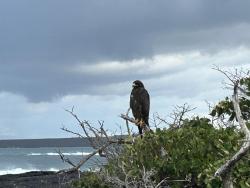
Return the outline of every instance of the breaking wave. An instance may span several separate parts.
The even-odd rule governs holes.
[[[33,168],[28,169],[18,168],[12,168],[14,169],[10,169],[0,170],[0,175],[11,174],[19,174],[28,172],[33,171],[39,171],[39,169]],[[50,168],[48,169],[45,170],[47,171],[57,171],[60,169]]]
[[[26,155],[31,156],[45,156],[43,155],[52,156],[58,156],[59,154],[55,152],[50,152],[46,153],[30,153]],[[63,155],[68,156],[83,156],[88,155],[91,153],[83,152],[74,152],[70,153],[68,152],[64,152],[66,153],[62,153]]]

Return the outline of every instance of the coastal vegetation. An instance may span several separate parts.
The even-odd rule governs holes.
[[[245,188],[250,187],[250,135],[249,131],[250,127],[250,79],[249,74],[242,71],[234,74],[222,70],[216,69],[226,75],[230,82],[227,86],[230,86],[233,92],[232,97],[227,97],[211,108],[208,116],[204,117],[197,116],[189,118],[185,115],[192,110],[188,105],[177,106],[171,117],[173,121],[170,122],[158,116],[154,118],[153,124],[155,129],[145,132],[143,137],[131,135],[109,139],[107,132],[103,129],[103,125],[100,121],[101,128],[97,130],[90,126],[88,122],[80,121],[75,114],[71,110],[70,112],[78,121],[87,135],[91,132],[95,135],[97,140],[103,136],[107,138],[98,142],[92,140],[96,152],[107,159],[107,163],[101,165],[99,170],[84,173],[80,180],[73,182],[74,187],[95,187],[99,188],[114,187],[177,187],[238,187]],[[87,159],[85,158],[77,165],[73,165],[72,170],[77,170],[80,164],[82,166]],[[126,115],[121,116],[127,121],[134,121]],[[166,126],[157,127],[158,121]]]
[[[243,135],[238,131],[236,127],[216,128],[212,125],[210,119],[197,117],[191,120],[185,119],[180,127],[176,128],[162,129],[158,129],[153,133],[148,132],[142,139],[138,138],[133,145],[125,145],[123,151],[119,157],[111,161],[103,167],[105,172],[100,172],[90,173],[81,180],[76,183],[77,187],[109,187],[126,186],[134,185],[130,187],[144,187],[144,185],[155,187],[163,180],[166,180],[160,186],[181,187],[222,187],[222,182],[220,178],[214,176],[215,171],[239,149],[242,144],[240,140],[243,139]],[[236,166],[233,171],[233,183],[239,187],[250,187],[250,181],[249,172],[250,164],[249,155],[243,158]],[[149,179],[148,182],[144,182],[147,175]]]

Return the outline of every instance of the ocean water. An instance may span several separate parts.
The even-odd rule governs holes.
[[[71,147],[55,148],[51,147],[47,148],[46,147],[42,148],[0,148],[0,175],[9,174],[16,174],[25,172],[42,170],[45,171],[56,171],[72,167],[68,164],[63,162],[57,152],[59,149],[69,159],[74,162],[80,161],[84,157],[93,151],[93,148],[89,147]],[[96,154],[92,159],[86,162],[80,170],[93,170],[98,167],[98,164],[102,163],[102,159]]]

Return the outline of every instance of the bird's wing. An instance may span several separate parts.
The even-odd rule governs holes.
[[[134,97],[132,92],[131,91],[130,100],[130,108],[133,108],[133,99]]]
[[[135,119],[139,118],[137,106],[138,104],[136,101],[137,97],[135,92],[132,91],[130,97],[130,107],[132,111],[132,113]]]
[[[150,104],[150,98],[148,93],[146,89],[143,89],[141,93],[141,97],[142,109],[142,114],[144,117],[148,117],[149,116]]]

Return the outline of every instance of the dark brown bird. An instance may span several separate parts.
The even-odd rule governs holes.
[[[138,127],[140,135],[142,135],[142,131],[145,126],[148,126],[149,128],[148,118],[149,120],[150,101],[150,97],[147,91],[144,87],[143,83],[139,80],[137,80],[133,82],[133,88],[131,92],[130,99],[130,107],[132,110],[133,115],[137,123],[136,123]]]

